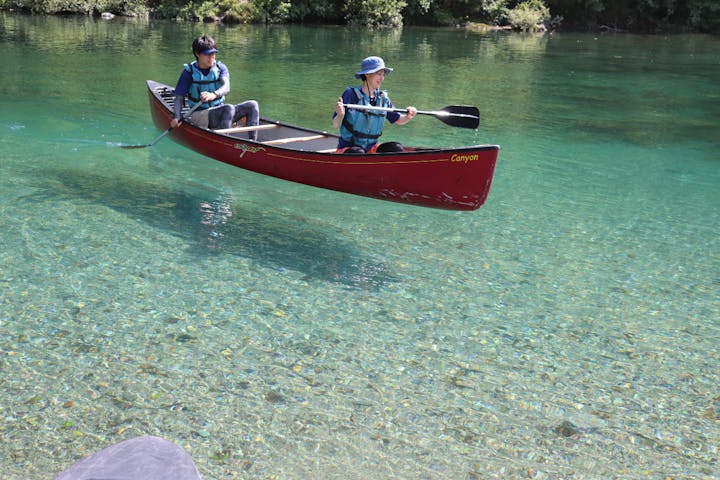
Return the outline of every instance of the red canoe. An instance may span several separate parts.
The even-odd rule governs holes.
[[[327,189],[407,204],[454,210],[476,210],[483,204],[488,195],[499,150],[498,145],[481,145],[448,149],[410,148],[398,153],[379,153],[363,155],[343,155],[334,153],[339,137],[330,133],[286,124],[262,117],[257,127],[236,127],[224,130],[210,130],[194,126],[189,122],[183,122],[180,127],[169,131],[169,136],[179,143],[201,154],[240,168],[286,180]],[[148,80],[150,106],[154,123],[159,129],[169,129],[173,109],[174,95],[172,87]],[[258,131],[258,141],[248,140],[248,133],[252,128]]]

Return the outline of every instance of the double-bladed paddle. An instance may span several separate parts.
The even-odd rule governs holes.
[[[479,111],[477,107],[460,105],[452,105],[445,107],[438,111],[417,111],[418,114],[432,115],[443,122],[451,126],[472,129],[477,129],[479,125]],[[391,111],[402,113],[407,113],[407,109],[403,109],[371,106],[367,105],[344,104],[344,108],[350,108],[362,110],[368,110]]]
[[[120,148],[131,149],[144,148],[149,147],[154,145],[167,135],[173,128],[172,126],[168,128],[151,142],[147,144],[139,145],[121,145]],[[181,116],[180,121],[181,122],[183,121],[197,109],[201,104],[201,102],[197,102],[191,109]]]

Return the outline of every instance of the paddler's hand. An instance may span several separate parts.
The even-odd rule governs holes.
[[[408,123],[411,119],[415,117],[417,113],[417,109],[415,107],[409,106],[406,108],[406,112],[405,114],[400,116],[395,123],[395,124],[400,125],[404,125]]]
[[[343,104],[343,100],[341,96],[337,101],[334,108],[335,115],[333,118],[333,128],[339,128],[344,118],[345,114],[345,108]]]
[[[220,97],[214,92],[205,91],[200,93],[200,98],[203,103],[210,102],[215,100]]]
[[[335,106],[334,110],[337,115],[342,118],[345,114],[345,108],[344,106],[342,97],[340,97],[336,103]]]
[[[173,118],[170,123],[170,127],[173,128],[177,128],[182,122],[179,120],[181,119]]]

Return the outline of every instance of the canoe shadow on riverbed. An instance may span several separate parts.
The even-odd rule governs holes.
[[[78,199],[108,207],[182,239],[189,247],[185,253],[192,256],[203,257],[227,254],[248,258],[268,268],[301,272],[308,281],[315,279],[341,283],[348,287],[370,290],[378,289],[397,280],[382,262],[368,257],[340,238],[342,232],[332,233],[326,224],[313,223],[300,215],[290,217],[272,208],[264,210],[255,205],[233,204],[229,196],[211,188],[184,185],[174,188],[126,175],[104,176],[80,170],[67,170],[44,171],[40,197],[53,201]],[[39,195],[33,195],[35,201]]]

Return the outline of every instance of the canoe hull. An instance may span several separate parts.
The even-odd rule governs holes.
[[[337,136],[328,133],[290,125],[263,118],[261,123],[282,132],[278,139],[264,131],[259,131],[258,141],[248,140],[246,132],[234,136],[197,127],[184,121],[179,128],[170,130],[169,136],[175,141],[201,154],[225,163],[261,174],[316,187],[401,203],[436,208],[456,210],[475,210],[485,202],[489,192],[499,149],[498,145],[484,145],[451,149],[421,149],[395,153],[356,155],[341,155],[329,152],[337,143]],[[149,99],[153,120],[158,129],[167,130],[172,118],[171,107],[168,103],[170,87],[148,80]],[[303,149],[278,146],[277,143],[297,145],[301,142],[286,142],[289,133],[296,138],[301,138]]]

